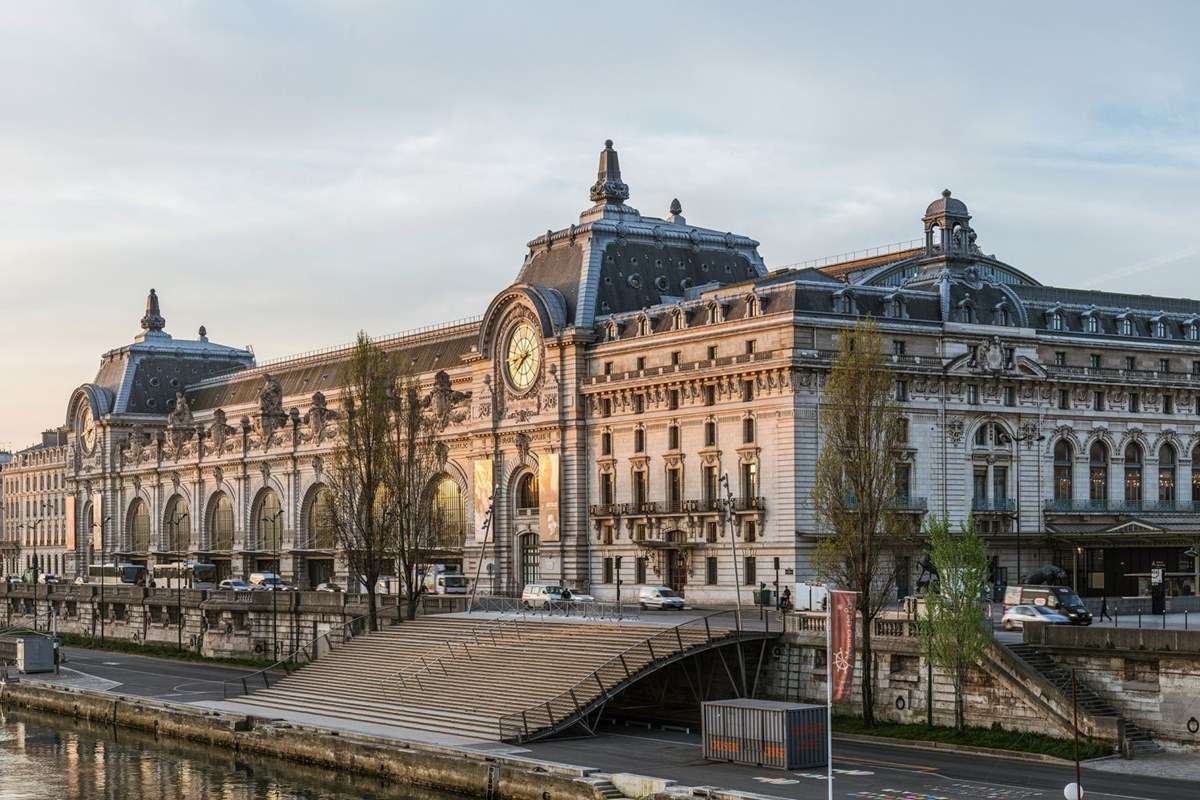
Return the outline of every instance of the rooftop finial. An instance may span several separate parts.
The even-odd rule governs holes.
[[[680,202],[677,198],[672,200],[669,208],[668,221],[681,225],[686,224],[686,220],[682,214],[682,207]]]
[[[590,198],[595,204],[608,203],[621,204],[629,198],[629,187],[621,181],[620,171],[617,151],[613,150],[613,140],[607,139],[600,155],[597,181],[590,188]]]
[[[942,190],[942,195],[944,198],[948,198],[951,196],[951,192],[952,191],[947,188]]]
[[[680,201],[676,198],[671,201],[669,210],[671,215],[678,215],[682,214],[682,207]]]
[[[151,288],[146,301],[145,313],[141,320],[141,326],[144,330],[151,331],[162,331],[165,326],[165,320],[161,313],[158,297],[155,289]]]

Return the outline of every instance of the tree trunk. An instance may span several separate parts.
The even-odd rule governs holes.
[[[956,730],[960,733],[965,732],[965,709],[964,698],[965,676],[961,667],[956,669],[955,682],[955,724]]]
[[[370,581],[367,587],[368,603],[368,626],[370,631],[374,632],[379,630],[376,593],[376,587],[377,579]]]
[[[872,728],[875,722],[874,713],[874,684],[871,629],[871,623],[865,605],[861,614],[863,620],[862,631],[862,646],[861,657],[862,661],[861,682],[861,689],[863,708],[863,722],[865,728]],[[864,600],[870,601],[864,592]]]

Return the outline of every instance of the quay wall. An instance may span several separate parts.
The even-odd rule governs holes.
[[[604,800],[602,793],[590,778],[594,770],[528,759],[472,752],[449,747],[404,742],[256,719],[249,717],[117,695],[25,682],[0,683],[0,706],[31,709],[107,725],[119,726],[240,752],[265,756],[387,780],[400,785],[418,786],[474,796],[512,800]]]

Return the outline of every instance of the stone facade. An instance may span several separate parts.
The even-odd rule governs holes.
[[[1185,547],[1200,537],[1192,496],[1200,500],[1200,302],[1051,288],[980,249],[965,205],[947,192],[925,210],[922,241],[860,257],[768,271],[752,238],[688,224],[677,201],[663,219],[644,215],[627,204],[629,193],[610,142],[578,222],[532,239],[514,283],[498,294],[481,317],[378,340],[411,368],[443,433],[446,469],[431,490],[456,524],[439,559],[481,576],[482,590],[510,594],[532,580],[567,583],[609,600],[640,585],[671,585],[697,603],[732,602],[735,584],[747,601],[758,584],[813,579],[809,555],[818,532],[810,496],[825,376],[843,336],[865,315],[877,319],[897,374],[896,391],[908,418],[908,447],[898,454],[901,504],[916,528],[928,512],[975,520],[993,548],[995,582],[1015,582],[1046,562],[1061,564],[1085,593],[1138,594],[1159,566],[1176,594],[1195,591]],[[272,568],[303,584],[349,577],[315,510],[334,442],[348,347],[259,364],[250,351],[168,336],[157,296],[152,291],[137,339],[104,355],[97,377],[75,390],[68,403],[67,487],[75,513],[79,561],[205,559],[232,576]],[[898,594],[915,589],[920,546],[896,555]]]
[[[65,429],[45,431],[41,443],[15,453],[0,473],[4,511],[0,518],[0,572],[6,575],[31,575],[36,564],[39,576],[74,574],[75,562],[74,522],[68,508],[65,471],[67,454]]]

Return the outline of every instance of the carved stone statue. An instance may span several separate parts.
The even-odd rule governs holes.
[[[304,423],[308,425],[311,438],[318,443],[323,441],[327,433],[330,421],[338,417],[338,412],[328,408],[326,398],[322,392],[316,391],[312,397],[311,406],[303,419]]]
[[[213,420],[209,435],[214,449],[219,453],[224,451],[226,444],[230,441],[229,436],[237,432],[235,428],[227,424],[226,419],[226,413],[221,409],[217,409],[213,415]]]
[[[260,414],[265,417],[270,416],[280,417],[285,416],[283,405],[283,395],[281,386],[278,381],[269,374],[265,374],[263,384],[258,393],[260,408]]]
[[[194,419],[189,407],[186,397],[182,391],[177,391],[175,398],[174,407],[168,417],[168,426],[176,428],[190,428],[194,427]]]
[[[465,392],[452,389],[448,373],[444,370],[439,370],[434,377],[434,386],[430,393],[422,401],[422,409],[430,409],[435,425],[440,429],[444,429],[447,425],[459,423],[466,419],[469,414],[469,405],[464,411],[461,407],[467,404],[473,393],[469,391]]]

